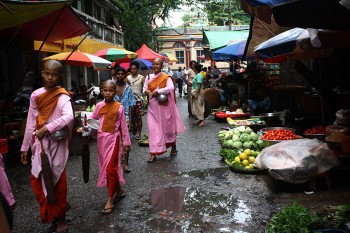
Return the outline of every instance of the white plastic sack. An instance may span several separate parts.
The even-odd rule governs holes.
[[[263,169],[268,169],[270,175],[276,179],[285,181],[291,183],[302,183],[306,182],[311,178],[316,175],[324,172],[339,164],[338,160],[326,144],[316,139],[300,139],[296,140],[286,140],[263,149],[254,162],[254,166]]]

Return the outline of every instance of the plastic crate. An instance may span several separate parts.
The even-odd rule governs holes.
[[[8,153],[8,146],[7,139],[0,139],[0,152],[1,154],[5,154]]]

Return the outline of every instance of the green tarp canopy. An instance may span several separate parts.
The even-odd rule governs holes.
[[[250,30],[236,30],[232,31],[204,31],[203,34],[203,42],[204,44],[208,44],[211,51],[216,50],[225,46],[231,43],[237,42],[248,39],[249,31]]]

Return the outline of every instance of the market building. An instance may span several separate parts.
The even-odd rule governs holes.
[[[227,26],[214,26],[192,27],[171,28],[157,31],[157,37],[160,42],[160,48],[159,53],[170,53],[178,59],[178,62],[171,64],[171,69],[176,69],[179,67],[184,67],[188,68],[191,60],[194,60],[200,63],[205,67],[214,65],[208,58],[210,57],[210,51],[212,49],[211,43],[216,43],[213,41],[221,41],[221,45],[217,45],[220,47],[226,46],[232,39],[236,38],[235,34],[244,34],[242,38],[247,39],[250,27],[242,25],[243,26],[233,26],[232,31],[229,31]],[[216,65],[220,68],[228,68],[228,62],[218,62]],[[212,35],[209,40],[204,40],[206,33]],[[225,34],[225,37],[219,36],[215,36],[216,33],[220,34]]]

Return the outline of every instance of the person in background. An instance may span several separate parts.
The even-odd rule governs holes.
[[[169,67],[168,67],[165,73],[169,75],[169,76],[173,76],[174,73],[173,72],[171,68]]]
[[[136,104],[133,92],[130,86],[125,82],[126,78],[126,71],[123,67],[119,67],[115,69],[115,71],[116,93],[113,100],[117,101],[123,105],[125,113],[126,118],[126,122],[128,129],[130,129],[130,125],[133,124],[133,118],[129,116],[132,112]],[[125,173],[130,173],[131,171],[129,168],[128,160],[129,156],[129,153],[125,153],[124,156],[124,169]]]
[[[208,81],[207,76],[207,67],[203,67],[201,71],[201,73],[203,77],[203,88],[205,88],[209,85],[207,85]]]
[[[271,99],[269,95],[269,91],[265,88],[263,87],[256,89],[256,97],[254,100],[250,99],[248,99],[248,103],[251,107],[254,112],[254,114],[257,114],[269,112],[271,107]]]
[[[131,116],[133,125],[132,126],[135,135],[136,132],[136,140],[140,140],[141,138],[142,124],[143,126],[142,120],[143,108],[142,93],[142,89],[145,81],[145,77],[140,74],[138,74],[139,64],[138,62],[131,62],[130,64],[130,68],[131,74],[127,76],[127,80],[133,92],[136,104],[132,109],[131,112]]]
[[[106,80],[103,85],[102,92],[104,97],[104,101],[98,103],[94,111],[91,116],[91,118],[100,120],[100,125],[98,131],[97,129],[98,165],[100,170],[97,183],[98,187],[108,187],[108,194],[107,201],[104,208],[100,211],[102,215],[106,215],[110,214],[114,211],[116,202],[125,196],[123,188],[121,186],[120,182],[125,184],[121,162],[124,148],[124,154],[129,154],[131,145],[129,133],[126,123],[126,119],[123,106],[118,102],[113,99],[116,94],[116,83],[111,80]],[[117,77],[118,75],[118,69],[117,71]]]
[[[202,66],[202,65],[198,63],[196,64],[195,64],[193,68],[196,74],[193,80],[193,86],[192,93],[191,93],[193,97],[192,104],[192,113],[199,121],[196,123],[200,126],[205,126],[204,117],[205,106],[204,102],[203,81],[203,76],[201,72]]]
[[[61,63],[55,60],[47,60],[43,66],[42,75],[44,82],[44,87],[38,89],[33,92],[30,98],[30,104],[25,132],[21,150],[21,160],[23,164],[28,164],[27,155],[29,147],[32,149],[32,163],[30,180],[33,191],[40,206],[40,211],[41,221],[44,223],[56,222],[57,224],[56,232],[66,232],[68,227],[65,219],[67,210],[67,191],[66,170],[65,168],[69,153],[69,144],[74,123],[74,115],[71,102],[71,98],[66,90],[58,85],[61,81],[63,77]],[[46,187],[43,177],[42,154],[46,154],[52,173],[54,187]],[[59,130],[65,131],[65,136],[61,139],[54,139],[53,134]],[[55,201],[54,204],[49,202],[47,189],[53,189]]]
[[[15,205],[15,201],[10,184],[7,177],[5,170],[5,166],[3,162],[3,157],[1,153],[0,154],[0,192],[3,194],[11,208],[12,209],[14,209]]]
[[[114,98],[117,101],[123,105],[126,117],[126,121],[128,126],[128,130],[130,127],[130,121],[134,120],[130,117],[130,113],[132,112],[132,108],[136,105],[134,95],[132,90],[130,86],[125,82],[126,78],[126,70],[118,65],[119,66],[115,68],[115,75],[113,80],[116,82],[116,94]]]
[[[212,71],[212,73],[215,79],[218,79],[221,73],[221,72],[215,65]]]
[[[150,153],[150,156],[147,162],[151,163],[156,160],[156,156],[165,153],[170,146],[172,148],[169,156],[173,156],[177,155],[176,142],[176,138],[177,134],[184,133],[185,129],[175,101],[176,98],[174,90],[174,85],[171,77],[161,71],[163,66],[163,60],[157,57],[153,62],[152,69],[154,73],[149,76],[146,80],[143,89],[143,93],[149,97],[149,101],[147,118],[148,126],[148,137]],[[167,95],[167,102],[159,102],[158,97],[160,94]]]
[[[192,83],[193,79],[195,76],[196,75],[193,69],[194,65],[197,64],[196,61],[192,60],[190,63],[190,69],[184,73],[183,72],[183,77],[185,82],[187,85],[188,107],[188,111],[189,117],[193,117],[192,110],[191,111],[192,101],[192,97],[191,93],[192,89]]]
[[[173,76],[176,83],[177,83],[178,87],[179,97],[182,97],[183,96],[182,92],[183,94],[183,83],[184,81],[182,75],[183,75],[182,70],[181,66],[180,68],[179,66],[178,69],[174,74]]]

